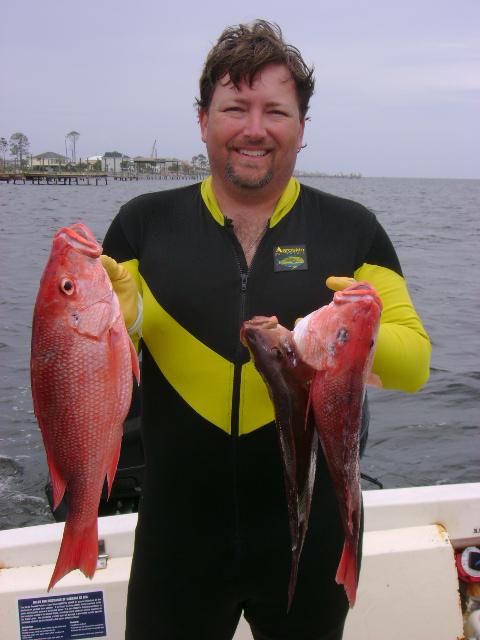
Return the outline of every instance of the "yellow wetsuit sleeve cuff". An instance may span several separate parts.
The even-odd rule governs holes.
[[[128,333],[138,353],[139,350],[139,346],[142,335],[142,331],[141,329],[143,321],[143,299],[142,284],[138,268],[139,262],[136,258],[120,263],[123,267],[125,267],[137,283],[138,291],[137,317],[133,325],[128,328]]]

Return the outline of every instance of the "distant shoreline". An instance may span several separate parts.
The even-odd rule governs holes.
[[[299,178],[307,177],[316,178],[339,178],[358,179],[363,177],[361,173],[357,172],[347,173],[340,172],[336,173],[329,173],[317,171],[304,171],[298,170],[293,173],[294,177]]]

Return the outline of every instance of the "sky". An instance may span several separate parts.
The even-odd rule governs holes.
[[[115,150],[131,156],[150,155],[155,141],[158,156],[189,160],[206,149],[200,138],[194,101],[198,94],[198,81],[206,55],[226,26],[262,18],[280,24],[286,41],[299,48],[306,62],[315,68],[316,85],[304,139],[308,146],[298,155],[297,170],[360,173],[365,176],[461,178],[480,178],[480,0],[306,0],[302,3],[246,0],[234,3],[217,0],[192,3],[154,0],[84,0],[79,3],[62,0],[24,0],[21,4],[10,2],[2,7],[0,30],[0,137],[8,138],[18,130],[28,136],[32,155],[49,151],[65,154],[65,135],[73,130],[80,133],[76,146],[77,159]]]

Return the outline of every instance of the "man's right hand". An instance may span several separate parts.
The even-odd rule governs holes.
[[[138,288],[134,279],[125,267],[118,263],[112,258],[106,255],[101,255],[102,264],[106,271],[112,283],[112,286],[118,298],[127,329],[133,326],[137,318],[138,310]]]

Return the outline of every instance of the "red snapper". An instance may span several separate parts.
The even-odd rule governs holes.
[[[87,577],[92,577],[96,568],[98,552],[97,516],[100,497],[106,476],[110,493],[120,453],[123,425],[131,401],[132,371],[139,381],[139,368],[136,352],[126,330],[117,298],[100,260],[102,249],[86,226],[80,223],[59,229],[55,236],[49,260],[42,276],[33,316],[31,355],[31,379],[34,410],[42,433],[53,490],[54,509],[67,493],[68,513],[59,554],[48,589],[69,572],[78,567]]]
[[[361,498],[359,456],[360,422],[366,382],[371,380],[370,375],[382,307],[382,303],[374,289],[368,283],[360,282],[352,285],[342,291],[335,293],[333,301],[302,319],[294,328],[294,341],[304,362],[316,370],[310,386],[310,400],[314,413],[316,427],[336,493],[345,535],[343,551],[336,575],[336,581],[344,586],[350,605],[353,606],[356,597],[358,568],[357,559],[361,513]]]

